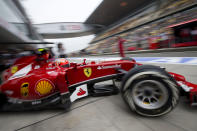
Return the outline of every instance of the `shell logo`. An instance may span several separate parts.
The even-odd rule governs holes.
[[[50,91],[51,93],[54,88],[54,86],[52,82],[46,79],[41,79],[41,80],[37,82],[35,90],[40,94],[38,95],[45,95],[50,93]]]

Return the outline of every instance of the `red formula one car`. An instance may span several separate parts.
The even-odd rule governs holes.
[[[124,100],[131,109],[137,113],[144,116],[158,116],[163,115],[171,111],[178,103],[181,92],[188,94],[192,105],[197,103],[197,85],[187,82],[184,77],[178,74],[167,72],[164,69],[157,66],[145,65],[140,64],[131,58],[124,58],[120,60],[100,62],[94,62],[86,63],[86,61],[80,64],[74,63],[70,63],[65,59],[49,59],[49,55],[45,50],[40,50],[41,53],[33,56],[25,56],[17,60],[10,68],[3,72],[2,76],[3,82],[0,87],[0,110],[4,111],[21,110],[31,110],[49,107],[62,107],[68,109],[71,105],[71,103],[78,99],[89,95],[94,96],[112,95],[120,92]],[[116,85],[114,81],[112,85],[99,85],[95,83],[101,82],[107,80],[111,80],[122,83],[119,89]]]

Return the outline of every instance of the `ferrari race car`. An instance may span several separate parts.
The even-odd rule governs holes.
[[[164,69],[157,66],[139,64],[133,58],[123,58],[120,60],[98,62],[92,61],[87,64],[85,59],[81,64],[70,62],[63,58],[59,59],[49,59],[48,52],[41,55],[25,56],[15,61],[13,65],[2,73],[2,81],[0,88],[0,111],[7,111],[34,110],[45,108],[58,107],[68,109],[75,100],[88,96],[101,96],[118,94],[120,92],[125,102],[130,108],[133,111],[144,116],[160,116],[166,114],[172,110],[178,103],[180,94],[186,94],[189,96],[191,104],[194,105],[197,103],[197,85],[187,82],[183,76],[172,72],[168,72]],[[96,83],[100,82],[112,79],[113,84],[98,85]]]

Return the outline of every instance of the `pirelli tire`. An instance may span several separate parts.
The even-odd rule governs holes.
[[[138,66],[131,70],[124,76],[121,87],[121,93],[123,98],[130,108],[133,111],[143,116],[147,116],[152,117],[161,116],[168,113],[175,108],[178,103],[179,99],[180,93],[178,86],[176,82],[165,70],[158,67],[159,66],[145,65],[140,65],[142,66]]]

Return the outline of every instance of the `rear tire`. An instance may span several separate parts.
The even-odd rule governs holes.
[[[170,75],[164,70],[156,66],[151,66],[143,65],[138,67],[137,67],[130,71],[123,79],[121,90],[123,98],[132,110],[141,115],[146,116],[160,116],[166,114],[172,110],[177,104],[179,100],[179,91],[178,87],[176,83]]]

